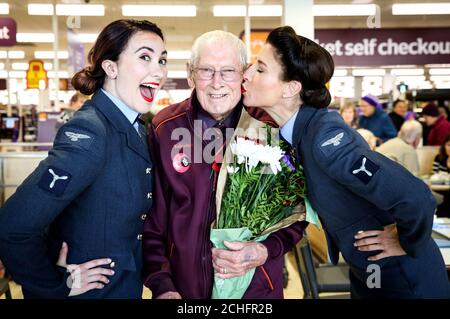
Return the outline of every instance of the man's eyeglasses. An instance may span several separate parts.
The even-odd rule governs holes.
[[[197,76],[200,80],[212,80],[216,72],[220,73],[222,79],[227,82],[240,81],[242,76],[242,72],[240,72],[234,69],[229,68],[222,69],[217,71],[211,68],[202,67],[198,67],[193,69],[193,70]]]

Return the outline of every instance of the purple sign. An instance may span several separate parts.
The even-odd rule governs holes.
[[[68,64],[70,75],[71,77],[77,72],[84,68],[85,64],[85,55],[84,44],[79,40],[78,35],[74,32],[68,28],[67,34],[68,50],[69,55],[68,60]]]
[[[16,36],[17,28],[15,20],[10,18],[0,18],[0,46],[14,46],[16,43]]]
[[[416,64],[421,65],[439,63],[450,63],[450,28],[412,28],[390,29],[384,28],[382,29],[323,29],[315,30],[315,40],[332,54],[335,64],[339,66],[370,66]]]

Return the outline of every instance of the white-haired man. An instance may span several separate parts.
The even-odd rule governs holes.
[[[223,278],[239,277],[251,269],[256,268],[252,281],[243,298],[283,298],[283,270],[284,254],[293,248],[300,239],[307,223],[299,222],[271,234],[264,242],[233,242],[226,244],[229,250],[213,249],[209,238],[211,225],[216,218],[215,205],[215,192],[218,172],[215,162],[205,160],[204,153],[200,163],[194,157],[208,142],[202,139],[206,130],[216,128],[222,131],[227,128],[235,129],[242,112],[241,86],[246,65],[246,51],[243,42],[234,35],[223,31],[211,31],[200,36],[193,45],[191,61],[188,65],[188,81],[193,90],[191,97],[184,101],[167,107],[154,117],[149,139],[156,173],[156,184],[154,190],[155,203],[144,225],[143,244],[145,285],[152,290],[153,298],[173,298],[202,299],[211,298],[214,270]],[[274,124],[268,115],[253,108],[247,108],[248,113],[261,121]],[[179,143],[177,132],[188,131],[192,137],[187,142]],[[195,131],[199,119],[202,132]]]
[[[382,154],[397,162],[410,171],[413,175],[418,176],[420,171],[418,156],[416,150],[416,149],[420,142],[422,135],[422,126],[417,120],[405,121],[401,127],[397,137],[386,142],[376,149],[377,151]]]

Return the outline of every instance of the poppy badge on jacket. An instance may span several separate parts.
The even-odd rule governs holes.
[[[189,168],[191,164],[191,161],[188,155],[184,153],[177,153],[173,158],[172,163],[175,170],[176,171],[179,173],[185,173]]]

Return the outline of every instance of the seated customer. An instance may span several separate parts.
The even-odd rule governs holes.
[[[440,173],[438,172],[450,173],[450,164],[449,160],[450,152],[450,134],[448,135],[447,135],[440,147],[439,153],[436,156],[434,160],[433,167],[433,173]]]
[[[376,97],[368,95],[361,98],[360,107],[362,114],[359,119],[359,123],[360,127],[368,130],[372,132],[379,140],[379,142],[384,142],[388,140],[397,136],[397,131],[387,113],[382,110],[382,106]]]
[[[433,165],[433,173],[450,173],[450,133],[444,140],[443,144],[441,144],[439,152],[436,156]],[[438,192],[444,195],[443,202],[437,206],[436,216],[441,217],[450,217],[450,194],[449,190],[444,192]]]
[[[425,123],[430,129],[426,141],[426,145],[440,145],[444,144],[444,141],[447,135],[450,134],[450,124],[444,116],[440,114],[438,107],[432,103],[428,103],[423,109],[421,113],[425,121]]]
[[[381,145],[377,150],[380,153],[400,164],[410,171],[413,175],[418,176],[420,171],[418,157],[416,149],[420,142],[422,134],[422,125],[417,121],[411,120],[405,122],[401,127],[397,138],[392,139]]]

